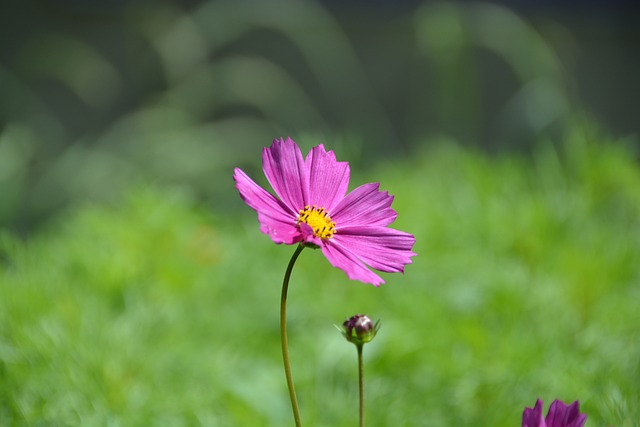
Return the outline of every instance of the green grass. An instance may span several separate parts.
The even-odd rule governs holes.
[[[304,250],[293,274],[289,297],[289,332],[293,368],[304,425],[335,427],[357,425],[356,351],[332,326],[361,311],[383,322],[378,337],[364,348],[368,426],[519,426],[522,409],[544,398],[546,409],[553,399],[580,400],[588,426],[640,426],[640,171],[632,155],[620,144],[588,143],[576,133],[559,149],[543,144],[531,156],[505,155],[491,157],[442,143],[407,160],[354,172],[352,186],[375,180],[397,197],[393,205],[400,214],[395,226],[416,234],[416,256],[404,275],[383,275],[388,283],[380,288],[349,281],[343,273],[330,267],[319,251]],[[117,206],[86,205],[50,221],[47,227],[24,241],[4,232],[0,241],[0,426],[292,426],[279,347],[278,308],[281,279],[293,248],[275,245],[259,232],[255,216],[249,208],[236,212],[223,205],[208,211],[184,190],[138,186]]]

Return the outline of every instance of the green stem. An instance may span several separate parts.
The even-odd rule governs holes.
[[[294,265],[299,255],[305,246],[299,245],[293,255],[287,267],[283,282],[281,297],[280,316],[280,323],[282,350],[285,374],[293,412],[296,427],[301,427],[300,417],[296,394],[291,371],[288,347],[286,320],[286,306],[287,294],[290,276]]]
[[[365,427],[364,414],[364,383],[363,360],[363,355],[362,357],[363,349],[363,344],[357,344],[358,362],[359,389],[359,427]]]

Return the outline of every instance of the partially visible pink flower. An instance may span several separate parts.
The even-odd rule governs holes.
[[[343,270],[349,278],[378,286],[384,282],[381,277],[371,271],[367,266],[383,272],[404,272],[404,265],[411,263],[411,257],[417,255],[411,251],[415,241],[414,235],[387,227],[396,219],[397,213],[390,207],[394,197],[379,190],[379,183],[364,184],[347,194],[350,172],[348,162],[338,162],[333,151],[326,151],[323,144],[313,147],[305,159],[295,141],[288,139],[274,140],[270,147],[263,150],[263,170],[278,198],[260,187],[239,168],[234,169],[234,180],[242,198],[250,207],[257,211],[262,233],[268,234],[275,243],[294,244],[299,243],[319,247],[332,265]]]
[[[522,427],[583,427],[587,416],[579,412],[579,402],[575,401],[571,405],[567,405],[560,400],[556,400],[552,403],[545,419],[542,418],[542,414],[543,402],[538,398],[534,408],[525,408],[522,418]]]

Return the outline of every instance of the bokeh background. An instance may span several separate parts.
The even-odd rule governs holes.
[[[45,0],[7,3],[1,16],[0,63],[3,184],[1,222],[24,232],[69,202],[81,198],[108,200],[141,176],[190,185],[204,200],[228,194],[229,165],[255,164],[256,152],[274,137],[290,135],[305,144],[304,135],[316,136],[342,152],[352,162],[377,162],[388,157],[409,156],[433,138],[444,136],[485,151],[526,150],[545,137],[556,141],[577,114],[584,114],[620,138],[637,135],[640,62],[638,8],[631,2],[585,2],[578,7],[571,2],[518,2],[505,4],[481,2],[304,2],[146,1],[106,0],[49,2]]]
[[[276,327],[280,282],[292,248],[277,246],[259,232],[254,213],[239,199],[230,175],[239,166],[264,185],[259,154],[275,137],[292,136],[305,151],[321,142],[351,164],[352,186],[376,180],[396,197],[397,227],[415,234],[417,256],[404,275],[385,275],[388,284],[379,289],[352,282],[329,266],[319,252],[305,251],[294,274],[290,300],[290,343],[304,422],[317,426],[355,425],[357,392],[354,351],[332,327],[358,311],[383,320],[380,336],[366,348],[369,426],[519,425],[523,408],[543,399],[581,400],[589,425],[640,426],[640,313],[640,192],[638,98],[640,94],[640,9],[634,2],[573,2],[322,1],[50,1],[4,3],[0,19],[0,425],[132,425],[282,426],[290,423]]]

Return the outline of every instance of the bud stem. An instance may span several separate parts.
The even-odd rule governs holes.
[[[301,427],[301,423],[297,399],[291,371],[289,356],[287,335],[286,320],[286,305],[288,288],[290,276],[294,265],[299,255],[304,248],[304,245],[299,245],[296,249],[287,267],[283,282],[281,297],[280,316],[281,343],[285,374],[293,412],[296,427]]]
[[[358,362],[359,389],[359,427],[365,427],[364,414],[364,382],[363,359],[363,344],[357,344]]]

